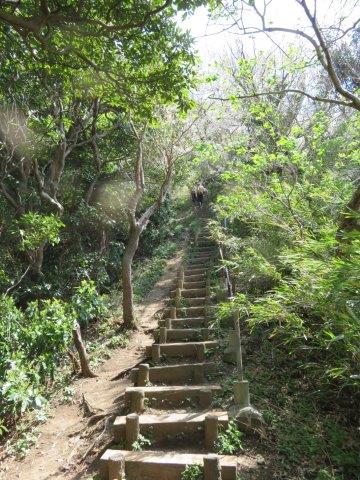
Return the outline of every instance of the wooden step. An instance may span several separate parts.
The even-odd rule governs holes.
[[[202,288],[182,289],[181,294],[182,298],[192,298],[205,297],[206,295],[206,287],[204,288]]]
[[[201,261],[195,260],[197,261],[192,261],[190,260],[184,265],[185,271],[186,272],[190,270],[195,270],[199,269],[200,270],[204,270],[208,271],[211,265],[211,262],[207,261]]]
[[[204,306],[206,305],[207,301],[207,297],[205,296],[201,297],[190,297],[182,298],[182,303],[183,303],[185,307]]]
[[[210,246],[199,246],[193,245],[195,246],[190,246],[192,247],[187,250],[190,252],[210,253],[217,254],[219,251],[218,247],[209,245]]]
[[[163,383],[177,385],[181,385],[185,383],[195,383],[199,384],[205,381],[208,374],[213,375],[218,370],[216,362],[204,362],[200,363],[189,363],[169,365],[164,365],[152,367],[149,368],[149,383]],[[135,367],[131,372],[130,377],[134,382],[135,385],[138,386],[138,375],[139,369]]]
[[[196,263],[207,262],[214,259],[215,257],[215,255],[211,253],[212,254],[201,254],[193,253],[193,254],[188,256],[188,261]]]
[[[176,308],[176,318],[192,318],[196,318],[205,316],[205,307],[203,306],[190,306],[188,307],[180,307]]]
[[[112,480],[115,478],[120,478],[119,471],[114,471],[117,464],[122,458],[125,462],[125,475],[127,480],[181,480],[181,475],[188,465],[203,465],[204,459],[204,454],[194,454],[163,451],[139,451],[117,450],[107,449],[102,456],[100,460],[100,480]],[[220,461],[221,471],[221,480],[235,480],[238,472],[250,470],[257,468],[256,459],[252,457],[242,456],[218,455]]]
[[[146,347],[146,352],[148,356],[152,356],[154,362],[158,361],[154,357],[154,351],[159,348],[160,351],[160,357],[164,355],[168,357],[178,357],[197,358],[199,362],[204,360],[206,351],[216,348],[218,345],[218,341],[205,341],[203,342],[187,342],[171,343],[155,344]]]
[[[205,274],[207,270],[206,268],[202,267],[193,268],[193,267],[186,266],[184,273],[185,278],[186,277],[196,275],[205,275]]]
[[[193,318],[204,317],[205,315],[205,307],[203,306],[189,306],[185,307],[177,307],[176,310],[176,314],[175,318]],[[165,308],[164,311],[165,317],[168,318],[171,316],[172,310],[171,308]]]
[[[184,281],[183,287],[184,291],[186,289],[190,289],[205,288],[206,286],[206,280],[204,279],[205,280],[193,281]]]
[[[174,329],[197,328],[206,327],[206,322],[207,324],[205,317],[199,317],[197,318],[187,318],[175,319],[171,319],[171,328]],[[165,326],[167,322],[163,319],[159,321],[159,326]]]
[[[178,436],[181,436],[181,441],[184,434],[191,434],[192,443],[200,441],[201,443],[204,438],[206,418],[209,415],[217,418],[218,423],[218,427],[226,428],[228,421],[228,413],[221,411],[207,411],[198,413],[184,413],[150,414],[143,414],[139,415],[140,434],[147,436],[151,435],[154,443],[158,443],[165,439],[167,442],[176,440]],[[114,422],[113,429],[114,440],[117,444],[126,438],[126,432],[127,416],[117,416]],[[129,420],[128,422],[128,433],[131,426]],[[132,442],[127,446],[131,447]]]
[[[210,333],[209,329],[204,327],[205,328],[191,328],[179,329],[181,328],[176,329],[170,328],[172,329],[166,329],[166,342],[176,342],[199,341],[205,341],[209,339],[209,335]],[[159,343],[160,333],[158,329],[155,333],[155,338]]]
[[[220,393],[222,389],[220,385],[212,385],[208,384],[206,385],[157,386],[137,387],[128,387],[125,391],[125,406],[132,412],[137,411],[135,404],[135,395],[142,392],[146,401],[146,407],[153,408],[166,408],[170,407],[183,408],[187,406],[192,406],[193,402],[196,402],[201,408],[209,408],[212,402],[213,393]]]
[[[188,299],[188,298],[205,297],[206,295],[206,288],[194,288],[192,289],[181,289],[181,298],[185,298]],[[177,290],[172,290],[170,294],[171,299],[176,297]]]
[[[184,275],[184,281],[185,283],[189,282],[193,282],[202,281],[206,282],[206,277],[205,273],[201,273],[199,274],[192,274]]]

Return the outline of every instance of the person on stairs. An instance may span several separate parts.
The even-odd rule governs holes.
[[[199,208],[202,208],[203,204],[204,194],[207,193],[207,189],[203,186],[202,182],[199,182],[197,188],[196,192],[197,194],[197,200]]]
[[[195,186],[193,186],[191,190],[191,199],[194,207],[198,206],[197,205],[197,187]]]

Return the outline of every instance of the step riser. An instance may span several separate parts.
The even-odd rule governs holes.
[[[204,279],[203,281],[199,280],[201,281],[189,282],[184,282],[183,287],[184,290],[190,289],[205,288],[206,286],[206,282]]]
[[[160,354],[170,357],[181,357],[181,356],[189,358],[198,358],[198,352],[196,344],[188,342],[190,343],[176,344],[160,344]],[[218,347],[218,342],[214,341],[204,342],[206,350],[211,349]],[[148,356],[151,356],[152,350],[152,346],[147,346],[146,351]]]
[[[188,422],[184,421],[180,421],[172,423],[158,423],[154,424],[140,425],[140,434],[151,437],[152,439],[152,448],[156,443],[159,447],[162,442],[166,441],[166,447],[170,443],[178,443],[180,440],[183,445],[185,440],[188,445],[195,442],[198,444],[204,443],[205,429],[205,420],[200,421],[192,421]],[[120,425],[114,425],[113,430],[114,442],[119,443],[126,438],[126,427],[124,423]],[[221,429],[226,428],[228,423],[227,420],[219,419],[218,425]],[[184,435],[188,435],[186,439],[183,438]]]
[[[139,452],[141,456],[137,456],[132,452],[111,450],[107,450],[100,459],[100,480],[109,480],[109,458],[120,453],[124,454],[125,460],[125,472],[126,480],[181,480],[181,473],[185,470],[187,465],[203,463],[203,455],[173,455],[158,451],[150,452]],[[220,456],[221,468],[221,480],[236,480],[237,470],[236,457],[231,457],[231,462],[226,459],[230,457]]]
[[[217,370],[217,365],[211,361],[207,363],[189,364],[174,365],[154,367],[150,367],[149,372],[149,379],[150,383],[157,384],[182,385],[185,383],[197,384],[201,383],[201,376],[203,375],[205,379],[207,374],[213,375]],[[131,371],[131,378],[137,386],[138,372],[138,368]]]
[[[189,283],[201,281],[199,282],[206,282],[206,278],[204,274],[195,274],[193,275],[185,275],[184,278],[184,284]]]
[[[145,392],[146,404],[146,408],[170,408],[168,407],[184,408],[195,405],[204,408],[210,407],[212,403],[212,390],[208,389],[207,390],[205,385],[202,390],[190,390],[177,391],[174,389],[173,391],[161,392],[163,391],[149,393]],[[125,405],[130,413],[132,410],[131,401],[132,394],[128,392],[125,392]]]
[[[201,306],[205,305],[207,301],[206,297],[196,298],[198,297],[194,298],[189,297],[184,299],[184,303],[186,303],[186,306],[192,307],[195,306]]]
[[[171,324],[171,328],[174,329],[197,328],[201,328],[201,327],[205,328],[206,326],[207,321],[203,318],[199,319],[193,318],[195,319],[188,319],[184,320],[180,319],[172,319]],[[159,326],[166,326],[166,324],[165,320],[160,320],[159,322]]]
[[[202,278],[202,279],[206,278],[206,275],[207,269],[203,268],[197,268],[191,269],[187,268],[184,273],[184,281],[186,281],[186,277],[191,277],[200,275]]]
[[[180,319],[187,318],[191,319],[194,318],[205,317],[205,307],[203,306],[196,306],[194,307],[182,307],[176,308],[176,315],[173,317],[171,317],[172,313],[172,309],[165,309],[164,312],[165,318],[175,318]]]
[[[166,342],[175,342],[198,341],[203,341],[208,340],[210,333],[207,329],[203,331],[200,329],[167,329],[166,334]],[[156,340],[158,341],[160,337],[159,331],[157,331],[155,337]]]
[[[181,298],[185,298],[188,299],[194,298],[205,297],[206,295],[206,288],[202,288],[198,289],[187,289],[189,290],[183,289],[181,291]],[[176,290],[173,290],[170,295],[171,298],[175,298],[177,293]]]

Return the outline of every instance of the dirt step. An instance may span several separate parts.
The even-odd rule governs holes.
[[[199,327],[206,327],[206,322],[207,324],[205,317],[200,317],[196,318],[191,318],[175,319],[171,319],[171,328],[174,329],[196,328]],[[166,322],[164,319],[159,321],[159,326],[165,326]]]
[[[164,330],[166,333],[166,342],[175,342],[198,341],[205,341],[209,339],[210,331],[208,328],[204,327],[205,328],[198,328],[172,329],[174,328]],[[155,334],[155,338],[158,342],[160,338],[160,331],[156,329]]]
[[[146,403],[146,407],[153,408],[166,408],[173,407],[182,408],[192,406],[195,401],[201,408],[207,408],[211,406],[213,393],[219,393],[222,389],[220,385],[208,385],[164,386],[132,387],[125,388],[125,405],[132,412],[137,411],[139,403],[137,394],[143,393]]]
[[[120,478],[119,471],[116,472],[117,459],[123,458],[125,461],[125,474],[127,480],[181,480],[181,475],[188,465],[202,465],[204,461],[204,455],[161,451],[144,451],[136,452],[124,450],[113,450],[109,449],[105,451],[100,460],[100,480],[110,480],[110,478]],[[255,458],[242,456],[218,455],[221,467],[221,480],[236,480],[237,473],[242,471],[256,469],[257,467]],[[115,471],[110,472],[110,465]]]
[[[213,362],[205,362],[201,363],[188,363],[149,367],[149,379],[150,383],[164,383],[178,385],[185,383],[201,383],[207,375],[216,373],[217,369],[217,364]],[[131,371],[131,378],[137,386],[139,369],[136,368]]]
[[[206,297],[206,288],[194,288],[192,289],[183,289],[181,290],[181,294],[182,298]],[[175,298],[177,291],[172,289],[171,294],[170,293],[171,298]]]
[[[160,351],[160,356],[164,355],[170,357],[185,357],[196,358],[200,361],[203,361],[205,357],[207,351],[217,347],[218,345],[218,341],[207,341],[203,342],[184,342],[174,343],[154,344],[150,346],[146,347],[146,354],[153,357],[153,361],[158,361],[154,357],[155,352],[158,348]]]
[[[204,434],[206,431],[207,440],[204,445],[207,451],[212,450],[210,436],[217,438],[216,431],[220,427],[226,427],[228,423],[228,413],[221,411],[209,411],[198,413],[175,413],[154,415],[145,414],[139,415],[140,434],[148,436],[150,433],[153,443],[158,443],[164,440],[168,442],[180,441],[183,445],[184,441],[184,435],[191,434],[191,438],[186,439],[187,443],[203,442],[204,438]],[[114,420],[113,429],[114,441],[117,443],[130,436],[131,430],[131,418],[127,420],[127,416],[119,416]],[[205,419],[209,415],[216,418]],[[128,444],[129,448],[133,442],[129,442]]]

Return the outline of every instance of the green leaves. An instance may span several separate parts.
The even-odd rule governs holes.
[[[61,229],[66,225],[57,217],[53,215],[43,215],[29,211],[29,213],[23,214],[16,224],[18,230],[13,233],[18,233],[20,240],[20,250],[25,251],[31,251],[36,249],[46,243],[54,245],[60,242],[60,238],[59,234]]]

